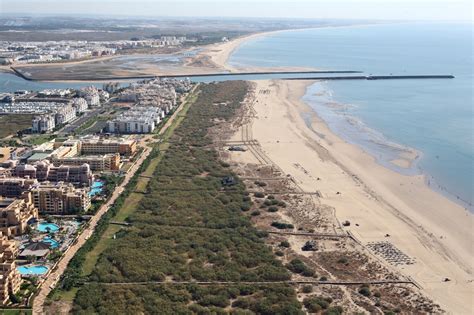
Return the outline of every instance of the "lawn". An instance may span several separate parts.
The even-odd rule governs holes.
[[[34,115],[28,114],[11,114],[7,115],[0,115],[0,138],[4,138],[10,135],[16,135],[20,131],[24,130],[32,126],[32,119]]]

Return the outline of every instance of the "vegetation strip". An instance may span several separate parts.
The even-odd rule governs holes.
[[[287,269],[275,258],[273,253],[264,243],[262,237],[268,235],[253,228],[248,218],[240,212],[248,210],[251,201],[242,183],[230,170],[226,164],[220,162],[216,150],[204,147],[213,142],[208,131],[221,122],[230,120],[247,93],[247,83],[238,81],[204,85],[199,96],[171,137],[174,143],[170,143],[147,186],[145,194],[127,220],[134,226],[117,231],[116,237],[101,254],[93,271],[86,281],[95,283],[87,283],[80,287],[74,301],[73,312],[79,314],[104,313],[155,313],[159,309],[161,314],[226,313],[230,310],[235,313],[288,314],[302,314],[301,305],[296,299],[294,289],[288,283],[259,285],[240,282],[259,282],[288,281],[291,277]],[[117,287],[104,284],[111,282],[140,282],[144,281],[220,281],[237,282],[226,286],[210,287],[191,284],[169,286],[137,286]],[[211,228],[222,228],[213,234],[204,229],[184,230],[167,227],[162,224],[198,225]],[[234,178],[233,185],[228,189],[221,183],[223,175]],[[162,173],[171,174],[193,174],[191,178],[173,178],[161,176]],[[163,190],[182,188],[174,193],[162,193]],[[189,147],[188,142],[201,144],[196,147]],[[195,191],[203,187],[206,191]]]
[[[140,183],[140,175],[145,174],[155,167],[160,153],[160,146],[155,146],[151,153],[134,175],[123,192],[106,214],[103,215],[92,235],[71,260],[61,280],[60,285],[53,290],[50,295],[55,299],[63,299],[66,297],[74,296],[77,289],[75,286],[82,281],[83,276],[87,275],[89,268],[91,271],[98,257],[93,256],[100,254],[101,250],[99,246],[102,239],[113,236],[114,232],[120,230],[109,226],[111,219],[120,219],[124,220],[128,215],[130,211],[123,211],[127,206],[136,204],[139,200],[133,200],[133,197],[142,197],[133,193],[132,188],[137,187]],[[181,111],[186,111],[195,98],[192,92],[183,103]],[[174,125],[181,121],[176,119],[167,129],[174,129]],[[169,117],[162,122],[160,130],[165,127]],[[166,133],[169,138],[170,133]]]

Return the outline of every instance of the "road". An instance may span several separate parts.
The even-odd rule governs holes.
[[[97,117],[101,111],[105,110],[107,108],[101,107],[85,112],[82,116],[70,123],[64,127],[59,131],[58,130],[58,135],[62,136],[71,134],[73,132],[86,122],[91,118],[93,117]]]

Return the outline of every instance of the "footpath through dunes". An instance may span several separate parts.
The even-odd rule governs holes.
[[[247,93],[248,84],[242,80],[215,84],[201,85],[199,95],[172,135],[168,146],[149,181],[142,197],[126,219],[131,225],[120,229],[99,256],[90,275],[75,284],[77,289],[72,312],[78,314],[118,314],[157,313],[164,314],[223,313],[229,311],[274,314],[301,314],[301,306],[291,285],[282,282],[291,279],[289,271],[278,261],[262,239],[267,235],[253,228],[248,218],[242,215],[242,209],[247,209],[250,203],[244,186],[225,163],[220,162],[218,153],[208,146],[212,141],[207,130],[232,118]],[[155,281],[193,281],[206,281],[237,282],[218,287],[193,284],[173,285],[120,285],[112,286],[108,283],[123,283]],[[177,224],[189,226],[207,227],[215,229],[176,229]],[[227,189],[222,182],[223,178],[228,178],[233,186]],[[280,282],[268,284],[238,283],[242,282]],[[184,175],[171,177],[166,174]]]

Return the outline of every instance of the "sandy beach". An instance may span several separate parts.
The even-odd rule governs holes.
[[[208,60],[210,64],[216,68],[225,70],[231,72],[254,71],[261,71],[264,69],[257,67],[246,67],[244,68],[233,66],[227,63],[232,53],[241,45],[245,42],[251,40],[277,33],[292,31],[294,30],[280,30],[276,31],[273,31],[257,33],[236,38],[230,41],[221,43],[213,44],[209,46],[198,55],[204,57]],[[293,71],[318,70],[313,68],[297,67],[273,67],[271,68],[264,68],[265,71],[280,71],[278,70]]]
[[[352,226],[346,227],[364,246],[371,242],[387,241],[417,262],[412,265],[395,268],[421,285],[423,292],[451,314],[471,314],[474,306],[473,271],[474,260],[472,234],[474,224],[473,215],[461,206],[429,188],[423,175],[409,176],[400,174],[376,163],[375,159],[360,148],[347,143],[335,135],[310,107],[301,100],[311,82],[304,81],[256,81],[254,109],[257,117],[252,122],[253,139],[257,140],[265,154],[286,173],[293,177],[305,191],[317,191],[321,193],[320,203],[334,208],[338,221],[350,220]],[[218,48],[206,51],[214,64],[230,71],[236,70],[225,63],[232,52],[245,41],[266,34],[256,34],[218,45]],[[408,154],[391,163],[407,169],[416,155]],[[239,158],[241,162],[255,162],[251,155],[242,154]],[[310,117],[310,123],[306,123],[301,114]]]

